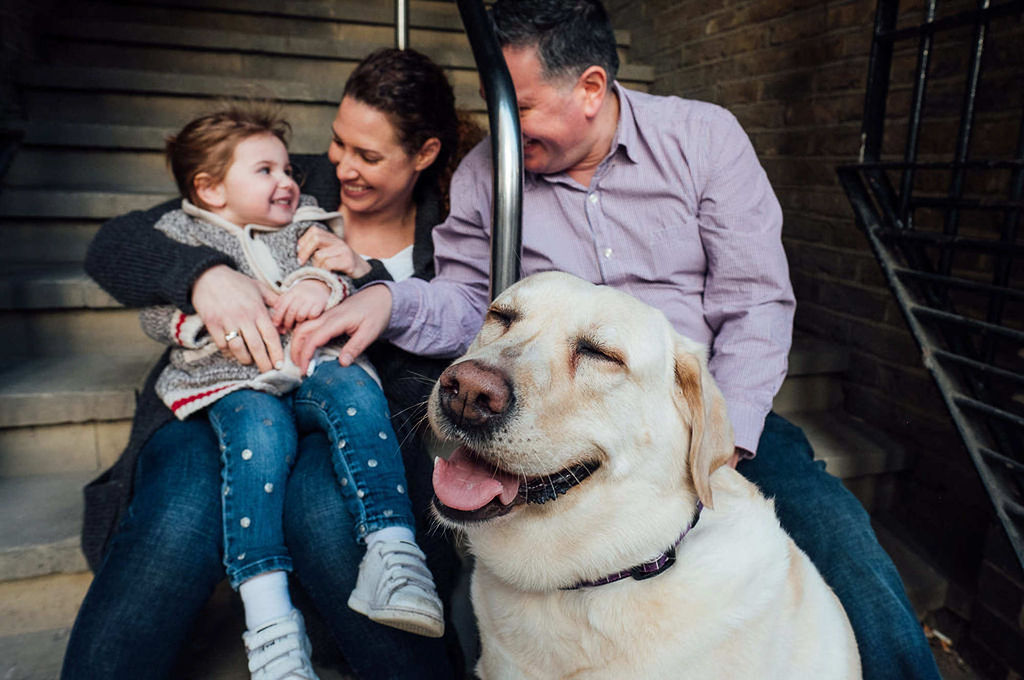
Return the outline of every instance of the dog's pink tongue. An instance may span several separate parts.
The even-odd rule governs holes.
[[[497,497],[504,506],[512,503],[518,493],[519,481],[513,476],[482,464],[469,454],[464,447],[459,447],[446,460],[440,457],[435,460],[432,481],[436,496],[444,505],[457,510],[472,511],[481,508]]]

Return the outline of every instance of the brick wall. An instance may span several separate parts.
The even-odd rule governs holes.
[[[784,240],[798,303],[796,327],[847,346],[853,357],[845,386],[845,409],[894,435],[918,456],[915,468],[903,478],[889,515],[967,595],[968,605],[959,612],[968,617],[978,591],[983,598],[995,590],[978,586],[979,574],[1002,587],[1002,596],[1022,583],[1019,573],[980,568],[985,536],[994,515],[981,484],[866,241],[855,226],[851,208],[837,180],[835,166],[857,160],[875,0],[605,0],[616,28],[631,30],[629,59],[654,66],[656,79],[650,91],[712,101],[731,110],[744,125],[781,201],[785,217]],[[1011,157],[1020,126],[1024,27],[1018,23],[990,36],[986,66],[989,86],[981,103],[972,149],[978,156],[998,150]],[[927,104],[936,121],[922,129],[922,156],[943,154],[955,140],[969,30],[954,36],[959,45],[935,49]],[[907,109],[917,49],[896,52],[888,107],[898,120],[886,129],[886,153],[901,154],[903,146],[901,112]],[[1020,613],[1008,618],[1004,607],[989,606],[981,618],[998,621],[1023,650]],[[902,6],[903,19],[920,20],[920,1]],[[956,10],[949,2],[940,2],[940,16]],[[982,272],[991,263],[977,262],[974,269]],[[1005,183],[992,186],[1005,192]]]

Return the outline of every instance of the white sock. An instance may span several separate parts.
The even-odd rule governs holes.
[[[383,529],[372,532],[366,535],[365,540],[368,550],[376,541],[392,541],[403,540],[415,544],[415,536],[413,532],[410,528],[403,526],[396,525],[387,527]]]
[[[243,602],[247,629],[254,632],[260,626],[271,620],[287,615],[293,608],[289,592],[286,572],[282,570],[277,570],[260,574],[247,580],[240,585],[238,591]]]

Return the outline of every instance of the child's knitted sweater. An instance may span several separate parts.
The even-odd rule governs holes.
[[[308,228],[325,228],[324,223],[330,223],[336,233],[341,234],[341,215],[320,210],[314,198],[303,195],[292,223],[282,227],[251,225],[241,228],[184,200],[181,209],[166,213],[154,226],[174,240],[187,244],[208,246],[232,257],[239,271],[282,293],[299,281],[313,279],[325,283],[331,291],[327,307],[332,307],[345,298],[351,290],[351,279],[327,270],[298,264],[297,241]],[[156,382],[156,393],[180,420],[238,389],[254,389],[281,396],[296,387],[301,379],[299,370],[288,357],[281,368],[261,374],[255,365],[243,365],[233,358],[222,356],[197,314],[187,314],[171,306],[144,308],[139,315],[143,330],[155,340],[174,347],[169,354],[169,362]],[[286,358],[288,336],[281,336]]]

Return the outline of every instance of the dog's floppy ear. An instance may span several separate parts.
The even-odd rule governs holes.
[[[734,451],[734,440],[723,397],[709,372],[703,351],[697,353],[677,341],[675,359],[675,376],[678,398],[682,402],[676,405],[685,420],[688,416],[691,430],[688,460],[691,477],[699,499],[706,507],[713,508],[712,493],[709,480],[711,473],[730,459]]]

